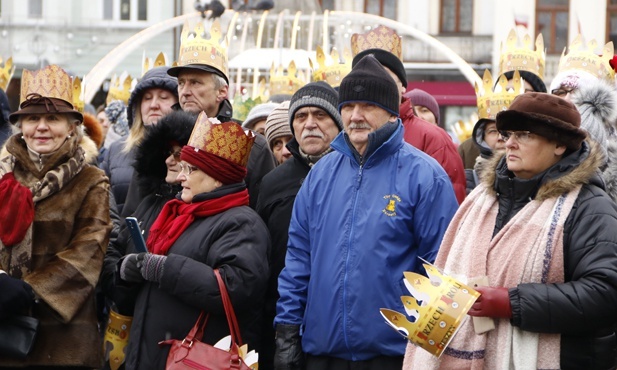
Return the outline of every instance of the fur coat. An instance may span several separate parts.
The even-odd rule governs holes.
[[[35,204],[35,216],[33,224],[32,257],[32,272],[23,279],[32,286],[37,299],[32,309],[32,315],[40,320],[39,330],[33,350],[26,360],[20,361],[0,357],[0,367],[43,366],[56,366],[60,367],[79,366],[97,368],[102,365],[102,346],[97,324],[94,290],[99,278],[110,229],[109,194],[109,183],[103,172],[94,166],[86,164],[84,168],[60,190]],[[79,144],[86,153],[86,161],[92,160],[92,154],[96,155],[96,146],[89,138],[76,135],[50,156],[40,172],[32,161],[21,134],[10,137],[0,156],[11,154],[17,159],[13,173],[17,180],[24,185],[29,185],[43,177],[46,172],[73,157]]]

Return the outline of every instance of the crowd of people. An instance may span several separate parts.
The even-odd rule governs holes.
[[[544,59],[515,59],[501,65],[495,82],[488,70],[477,88],[479,118],[469,139],[458,146],[442,127],[440,107],[430,93],[409,88],[398,34],[382,26],[355,36],[364,48],[355,50],[350,69],[333,80],[311,81],[286,94],[271,91],[274,100],[253,106],[244,121],[234,119],[224,50],[201,52],[183,38],[177,66],[157,66],[147,71],[128,93],[114,95],[92,114],[80,111],[68,72],[54,64],[37,71],[22,71],[19,109],[11,111],[0,89],[0,322],[18,315],[32,316],[40,322],[32,351],[20,358],[0,352],[0,368],[165,369],[171,349],[160,342],[184,339],[203,313],[208,319],[201,341],[213,345],[230,333],[218,277],[222,280],[234,308],[243,342],[259,353],[258,369],[614,369],[617,365],[617,160],[617,85],[610,60],[587,54],[590,64],[565,63],[547,88],[542,75]],[[400,296],[408,295],[402,276],[407,271],[425,274],[422,263],[426,262],[475,286],[480,295],[442,356],[436,357],[404,339],[381,319],[380,307],[405,310]],[[106,340],[107,325],[117,316],[128,320],[120,359],[112,360],[113,343]],[[136,217],[145,241],[145,252],[123,219]],[[492,329],[479,334],[471,317],[492,320]]]

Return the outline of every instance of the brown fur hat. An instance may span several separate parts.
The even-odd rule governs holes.
[[[97,146],[97,149],[101,147],[104,141],[104,139],[101,125],[97,118],[93,115],[88,113],[83,113],[83,126],[85,134],[92,139]]]

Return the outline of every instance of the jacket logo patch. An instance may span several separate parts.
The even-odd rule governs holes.
[[[401,198],[397,195],[393,194],[389,195],[385,195],[383,198],[387,201],[387,203],[385,207],[382,211],[386,216],[392,217],[396,216],[396,204],[400,202],[401,202]]]

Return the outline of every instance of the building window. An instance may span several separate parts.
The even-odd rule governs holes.
[[[617,0],[609,0],[607,6],[607,40],[612,42],[617,46]]]
[[[561,54],[563,50],[567,45],[568,39],[569,0],[538,0],[536,4],[536,29],[538,33],[542,33],[546,49],[548,54]]]
[[[31,18],[42,18],[42,0],[29,0],[29,6],[28,10],[30,19]]]
[[[130,20],[130,16],[131,10],[130,0],[120,0],[120,20]]]
[[[143,21],[147,20],[147,0],[139,0],[138,3],[138,15],[137,19],[141,21]]]
[[[396,0],[364,0],[364,12],[366,13],[378,15],[387,18],[392,19],[396,19],[396,12],[397,4]],[[327,1],[321,1],[324,5],[330,3]],[[328,7],[323,9],[329,9]]]
[[[441,3],[440,28],[440,33],[472,33],[473,4],[473,0],[442,0]]]
[[[113,0],[103,0],[103,19],[105,20],[109,20],[113,19]]]

